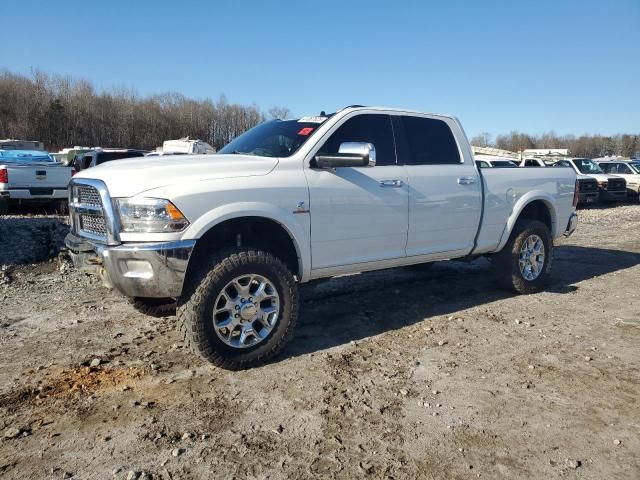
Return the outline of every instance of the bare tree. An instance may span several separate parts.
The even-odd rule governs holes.
[[[492,137],[490,133],[486,132],[483,132],[471,138],[470,143],[475,146],[480,147],[488,147],[492,146]]]
[[[271,119],[276,119],[285,120],[291,117],[291,112],[289,108],[285,107],[277,106],[269,108],[268,113]]]

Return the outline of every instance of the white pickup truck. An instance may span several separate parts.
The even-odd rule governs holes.
[[[500,283],[518,293],[539,292],[550,276],[553,240],[576,229],[576,175],[572,169],[478,169],[460,123],[455,117],[384,108],[347,107],[334,114],[263,123],[240,136],[214,155],[130,159],[99,166],[76,175],[70,185],[71,231],[65,241],[76,266],[100,271],[104,282],[144,304],[162,306],[164,301],[177,300],[178,323],[189,346],[210,362],[229,369],[252,367],[275,355],[291,336],[298,314],[297,284],[337,275],[459,258],[491,256]]]
[[[66,210],[66,200],[68,195],[67,186],[72,174],[72,169],[56,162],[47,152],[41,151],[17,150],[0,150],[0,214],[6,212],[10,203],[19,203],[29,201],[59,201],[61,210]]]

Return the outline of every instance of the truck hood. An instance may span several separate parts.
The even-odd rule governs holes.
[[[246,155],[234,155],[213,154],[209,155],[186,155],[146,157],[116,160],[80,172],[73,178],[87,178],[101,180],[107,185],[111,197],[130,197],[151,189],[188,182],[196,182],[217,179],[265,175],[272,171],[278,163],[278,159],[274,158]]]
[[[609,179],[614,178],[621,178],[615,175],[603,174],[592,174],[584,175],[582,174],[578,177],[585,178],[591,178],[595,179],[599,182],[607,182]]]

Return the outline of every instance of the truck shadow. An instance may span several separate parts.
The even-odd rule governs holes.
[[[342,277],[319,284],[301,287],[302,306],[295,341],[291,342],[279,359],[312,353],[428,320],[432,317],[451,314],[473,307],[490,304],[495,301],[515,296],[509,292],[498,288],[493,279],[490,263],[485,259],[479,259],[471,263],[442,262],[435,265],[429,271],[421,272],[406,268],[401,268]],[[577,283],[640,264],[640,253],[567,245],[562,245],[555,248],[552,282],[546,290],[556,294],[570,294],[578,289]]]

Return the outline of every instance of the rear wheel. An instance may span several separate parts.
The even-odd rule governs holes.
[[[503,287],[518,293],[529,294],[541,291],[549,280],[552,258],[553,241],[548,227],[540,221],[523,219],[517,222],[505,247],[493,259],[493,263],[499,284]]]
[[[0,197],[0,215],[3,215],[8,213],[9,209],[8,201],[4,198]]]
[[[298,313],[298,303],[297,286],[292,274],[281,260],[267,252],[251,249],[240,249],[219,254],[202,263],[201,267],[191,273],[187,279],[182,297],[178,301],[177,314],[180,327],[185,341],[195,352],[208,361],[220,367],[234,370],[252,367],[263,363],[274,356],[281,350],[292,335]]]

